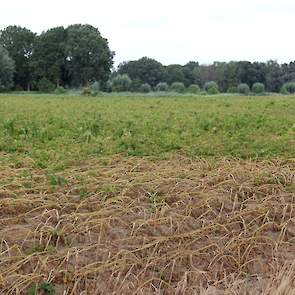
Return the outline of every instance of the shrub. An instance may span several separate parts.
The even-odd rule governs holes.
[[[265,92],[265,87],[263,83],[262,83],[257,82],[253,84],[252,87],[252,92],[256,94],[261,94]]]
[[[140,88],[140,92],[144,93],[148,93],[152,91],[150,90],[152,90],[150,85],[147,83],[145,83],[141,85]]]
[[[208,94],[217,94],[219,93],[218,84],[214,81],[210,81],[205,83],[204,88]]]
[[[112,91],[118,92],[122,92],[127,91],[130,89],[132,82],[132,81],[129,77],[129,76],[125,74],[121,75],[119,73],[112,81]]]
[[[133,79],[130,87],[129,90],[133,92],[138,92],[142,91],[140,89],[143,83],[142,80],[138,79],[139,78],[134,78],[136,79]]]
[[[156,87],[156,91],[160,91],[165,92],[163,91],[168,91],[168,87],[169,88],[167,83],[165,82],[161,82],[157,84]]]
[[[238,90],[236,86],[230,86],[227,91],[227,93],[238,93]]]
[[[91,89],[90,87],[84,87],[81,92],[81,95],[86,96],[94,96],[95,94]]]
[[[200,92],[200,87],[196,84],[192,84],[187,88],[187,92],[189,93],[193,93],[195,94]]]
[[[53,92],[55,88],[54,82],[53,84],[49,79],[48,79],[44,77],[39,81],[37,86],[39,91],[47,93]]]
[[[101,90],[100,83],[97,81],[96,81],[92,83],[90,87],[92,91],[97,92],[99,92]]]
[[[281,89],[281,93],[284,94],[294,94],[295,92],[295,82],[289,82],[285,83]]]
[[[55,94],[65,94],[67,91],[64,87],[60,86],[58,86],[54,91]]]
[[[249,86],[245,83],[242,83],[238,85],[238,93],[245,95],[248,95],[250,91],[250,90]]]
[[[112,84],[110,80],[108,80],[105,84],[105,89],[104,90],[109,93],[112,92]]]
[[[171,84],[170,89],[175,92],[182,93],[186,90],[185,89],[184,83],[180,82],[175,82]]]

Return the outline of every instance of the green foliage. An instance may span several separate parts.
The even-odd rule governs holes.
[[[204,88],[207,93],[211,95],[217,94],[219,93],[218,84],[214,81],[208,81],[210,82],[206,82],[204,85]]]
[[[132,81],[132,82],[129,90],[133,92],[140,92],[141,85],[143,84],[141,80],[137,78],[133,80]]]
[[[159,82],[156,86],[156,91],[160,91],[164,92],[168,91],[169,87],[167,83],[165,82]]]
[[[122,92],[130,90],[130,89],[132,82],[128,75],[125,74],[121,75],[119,74],[113,78],[112,83],[112,91],[117,92]]]
[[[32,66],[34,71],[33,75],[35,80],[38,80],[45,77],[47,79],[54,82],[56,85],[68,83],[67,77],[66,62],[66,51],[67,33],[65,27],[56,27],[47,31],[36,37],[32,59]]]
[[[242,83],[240,85],[239,83],[237,90],[239,91],[237,92],[244,95],[248,95],[250,93],[250,89],[248,85],[246,83]]]
[[[54,91],[55,90],[55,86],[51,81],[44,77],[38,82],[38,89],[40,92],[49,93]]]
[[[127,74],[133,81],[138,80],[142,83],[146,83],[154,87],[160,82],[166,80],[166,72],[164,66],[156,60],[146,57],[140,59],[135,61],[126,62],[119,65],[118,74]]]
[[[40,292],[45,295],[54,295],[56,294],[56,290],[53,284],[51,283],[42,283],[39,285],[40,284],[35,284],[28,290],[27,295],[36,295],[40,294]]]
[[[295,92],[295,82],[289,82],[285,83],[281,89],[281,93],[284,94],[294,94]]]
[[[175,92],[182,93],[186,90],[185,89],[184,83],[180,82],[173,82],[170,87],[170,90]]]
[[[100,83],[98,81],[94,81],[96,82],[92,83],[90,87],[92,91],[97,92],[99,92],[101,90]]]
[[[151,86],[147,83],[143,83],[145,84],[142,84],[140,88],[140,92],[144,93],[148,93],[152,91],[152,90]]]
[[[9,26],[0,32],[0,46],[4,47],[8,52],[10,57],[14,60],[15,66],[14,84],[23,89],[30,89],[30,85],[32,82],[33,75],[32,70],[32,65],[31,65],[33,49],[36,34],[25,28],[18,26]]]
[[[252,92],[256,94],[263,94],[265,91],[265,85],[262,83],[257,82],[253,84],[252,87]]]
[[[98,93],[96,91],[92,90],[92,88],[90,87],[83,87],[81,93],[82,96],[94,96]]]
[[[24,154],[31,159],[35,166],[46,171],[47,180],[55,190],[67,185],[67,179],[62,179],[63,174],[58,172],[73,161],[82,161],[88,157],[97,157],[109,155],[150,156],[161,157],[171,153],[181,153],[191,156],[213,156],[217,157],[230,156],[248,158],[291,158],[295,157],[294,145],[295,119],[294,114],[295,100],[288,96],[262,96],[256,99],[246,99],[240,96],[198,97],[192,97],[188,95],[159,97],[153,96],[130,97],[116,94],[98,98],[69,96],[65,100],[62,96],[30,95],[7,95],[0,97],[1,114],[0,119],[0,151],[7,157],[16,157]],[[16,160],[16,167],[21,167],[19,161]]]
[[[69,76],[70,76],[72,86],[76,86],[85,85],[92,81],[107,81],[109,77],[111,68],[113,63],[113,52],[110,51],[107,39],[103,38],[97,28],[90,25],[84,25],[78,24],[69,26],[66,30],[67,35],[66,48],[66,58],[67,62],[66,64]]]
[[[182,66],[177,64],[174,64],[166,66],[167,78],[167,80],[166,80],[170,85],[175,82],[180,82],[184,84],[185,84],[186,81]]]
[[[0,91],[2,91],[9,90],[13,85],[13,77],[15,69],[15,65],[13,60],[9,57],[8,53],[4,48],[0,47]]]
[[[227,92],[230,93],[234,93],[232,94],[238,93],[238,88],[236,86],[232,86],[228,88]]]
[[[64,87],[60,86],[58,86],[54,91],[54,93],[58,95],[59,94],[63,94],[67,93],[67,91]]]
[[[190,93],[196,94],[200,92],[200,87],[196,84],[192,84],[187,88],[187,92]]]

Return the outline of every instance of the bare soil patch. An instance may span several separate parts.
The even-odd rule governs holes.
[[[192,160],[178,156],[167,160],[117,157],[89,160],[59,173],[49,174],[40,169],[33,168],[33,163],[27,160],[19,168],[8,164],[2,166],[0,172],[0,294],[28,294],[34,283],[41,294],[70,294],[292,294],[295,256],[295,161],[279,161],[221,160],[214,162],[200,159]],[[53,289],[39,288],[43,283]]]

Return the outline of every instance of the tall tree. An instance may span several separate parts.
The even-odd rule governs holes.
[[[72,86],[79,86],[88,84],[89,82],[98,81],[104,83],[108,80],[113,62],[113,57],[114,53],[110,51],[107,39],[103,38],[97,28],[90,25],[86,25],[76,24],[77,25],[72,25],[67,28],[66,60],[66,65]]]
[[[32,78],[31,63],[31,59],[33,51],[33,46],[35,38],[35,34],[29,30],[25,28],[18,26],[9,26],[0,32],[0,46],[4,47],[8,52],[10,57],[14,60],[15,64],[16,72],[14,78],[14,82],[16,86],[29,89],[31,82]]]
[[[9,57],[8,52],[4,48],[0,46],[0,91],[2,91],[10,89],[13,85],[13,77],[15,69],[15,65],[13,60]]]
[[[36,38],[34,49],[33,59],[32,63],[34,70],[34,76],[37,81],[43,79],[41,78],[46,78],[57,85],[57,86],[67,84],[66,62],[66,43],[67,37],[66,30],[62,27],[56,27],[44,32]]]
[[[164,66],[159,62],[153,59],[146,57],[144,57],[135,61],[131,61],[123,63],[119,66],[118,72],[121,74],[126,74],[133,80],[141,81],[141,83],[146,83],[154,87],[160,82],[166,81],[166,72]]]
[[[175,82],[181,82],[185,84],[187,84],[186,81],[185,74],[184,76],[183,68],[181,65],[177,64],[173,64],[166,66],[167,76],[167,80],[165,81],[169,83],[167,84],[171,84]]]

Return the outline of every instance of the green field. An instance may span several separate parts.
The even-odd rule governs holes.
[[[67,165],[67,162],[92,156],[101,156],[118,154],[130,156],[151,156],[162,157],[174,153],[180,153],[188,156],[207,157],[220,157],[229,156],[239,158],[291,158],[295,156],[295,98],[288,96],[254,97],[232,96],[198,97],[94,97],[96,98],[44,95],[2,95],[0,99],[0,151],[14,156],[20,153],[32,158],[40,168],[46,168],[53,165],[57,169],[63,169],[62,165]]]

